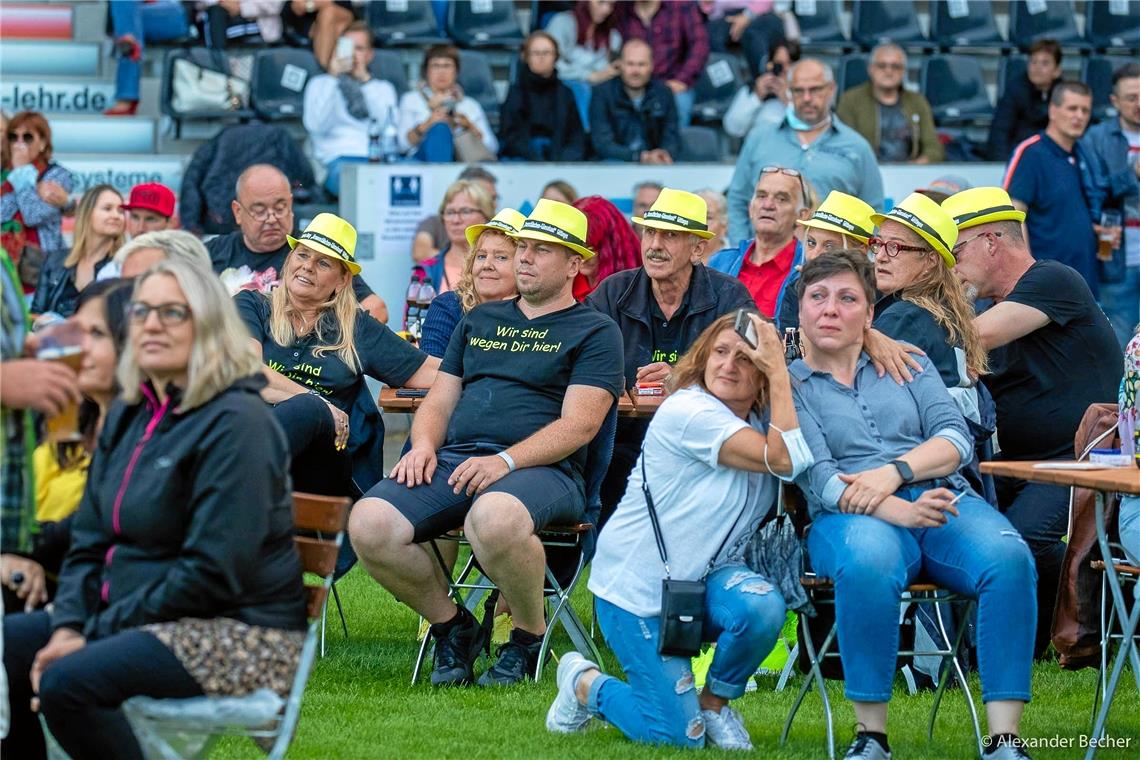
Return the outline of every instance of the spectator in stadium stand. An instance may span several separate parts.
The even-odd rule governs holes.
[[[709,188],[702,188],[693,192],[705,200],[707,207],[707,222],[709,230],[714,235],[704,255],[705,264],[710,253],[732,246],[727,234],[727,198],[722,192]]]
[[[585,159],[587,145],[585,133],[570,89],[561,82],[555,68],[558,51],[558,44],[551,35],[542,30],[531,33],[524,42],[515,81],[511,86],[501,110],[500,158],[540,162],[545,161],[581,161]]]
[[[0,171],[0,244],[7,251],[13,263],[19,267],[25,249],[33,252],[20,272],[26,291],[35,286],[38,272],[29,270],[39,251],[53,251],[64,247],[61,223],[64,212],[71,207],[70,193],[73,188],[73,177],[67,169],[52,161],[53,153],[51,128],[44,116],[38,112],[22,111],[7,119],[1,131],[4,140],[2,166]]]
[[[30,309],[34,315],[53,311],[67,318],[73,314],[80,291],[96,279],[100,271],[112,262],[113,255],[125,241],[124,233],[125,223],[122,207],[122,197],[114,187],[105,184],[92,187],[83,195],[77,207],[73,247],[47,252],[38,280]]]
[[[473,614],[450,598],[423,543],[462,526],[482,569],[495,581],[512,612],[513,627],[494,664],[478,679],[481,686],[509,685],[534,677],[546,628],[543,599],[544,555],[535,532],[549,525],[572,523],[584,519],[583,481],[587,450],[623,389],[620,333],[612,320],[573,300],[571,288],[580,260],[595,255],[585,244],[588,219],[577,209],[546,199],[540,200],[517,234],[515,269],[520,298],[486,303],[468,313],[450,342],[433,387],[414,417],[410,452],[352,510],[348,530],[363,566],[375,579],[428,620],[435,649],[431,683],[435,686],[470,684],[484,637]],[[518,335],[513,352],[505,334]],[[521,338],[526,330],[542,338]]]
[[[146,42],[167,42],[185,38],[190,30],[184,3],[174,0],[117,0],[107,4],[114,41],[114,51],[118,57],[115,92],[116,103],[104,113],[113,116],[131,116],[137,112],[142,71],[141,60]]]
[[[207,244],[213,269],[226,280],[232,291],[249,288],[266,292],[279,283],[285,260],[291,250],[287,237],[292,232],[294,223],[293,199],[288,178],[272,165],[254,165],[243,171],[236,184],[232,212],[239,230],[213,238]],[[383,324],[388,318],[387,306],[360,277],[352,277],[352,286],[361,307]]]
[[[203,39],[206,46],[212,49],[224,50],[230,42],[256,36],[267,45],[274,45],[281,40],[283,32],[282,13],[287,0],[217,0],[204,8]]]
[[[958,226],[959,236],[953,252],[956,262],[954,272],[977,297],[994,299],[998,302],[974,320],[989,357],[990,372],[983,380],[997,403],[997,433],[1003,460],[1068,460],[1074,457],[1073,440],[1088,405],[1115,399],[1123,373],[1123,360],[1115,334],[1084,280],[1071,268],[1054,259],[1035,260],[1022,233],[1025,216],[999,187],[979,187],[953,195],[941,204]],[[1000,478],[996,482],[999,508],[1019,531],[1035,557],[1038,575],[1037,657],[1047,649],[1060,573],[1064,557],[1069,505],[1069,488]]]
[[[372,121],[381,126],[396,118],[397,95],[392,83],[372,77],[369,66],[374,58],[372,31],[366,22],[356,21],[345,32],[343,36],[353,41],[354,49],[351,60],[334,59],[330,64],[328,73],[311,78],[304,89],[303,123],[309,135],[314,158],[325,166],[328,172],[324,186],[335,196],[340,196],[340,178],[342,166],[347,163],[360,163],[369,161],[369,131]]]
[[[460,62],[458,49],[450,44],[433,45],[426,51],[421,69],[422,80],[412,89],[402,95],[399,102],[398,139],[401,151],[412,151],[415,159],[427,162],[448,162],[456,160],[493,160],[499,149],[498,141],[490,126],[485,113],[477,101],[465,95],[458,84]],[[481,152],[487,155],[476,157],[470,152]]]
[[[552,180],[543,188],[540,198],[545,198],[568,204],[573,204],[578,198],[577,190],[568,182],[564,180]]]
[[[282,11],[283,24],[300,36],[312,39],[313,52],[318,62],[327,72],[333,59],[337,40],[356,19],[356,4],[347,0],[289,0]]]
[[[788,40],[799,40],[799,26],[792,11],[777,11],[772,0],[701,0],[698,4],[708,20],[706,25],[710,50],[714,52],[727,52],[739,48],[748,67],[751,78],[756,79],[765,72],[765,63],[772,60],[775,48]]]
[[[1062,50],[1060,43],[1051,39],[1039,39],[1030,46],[1026,76],[1009,82],[998,100],[990,128],[987,147],[989,161],[1007,162],[1015,147],[1047,126],[1049,96],[1054,84],[1062,78],[1061,64]]]
[[[207,267],[211,266],[209,253],[203,243],[190,233],[183,230],[164,230],[155,232],[148,232],[133,238],[119,249],[114,256],[114,264],[119,270],[118,276],[125,278],[136,278],[160,261],[171,259],[187,260]]]
[[[633,188],[632,199],[632,217],[641,217],[650,209],[659,196],[665,186],[659,182],[650,180],[637,183]],[[636,230],[640,233],[640,226]]]
[[[129,697],[179,698],[244,695],[263,688],[287,698],[299,663],[306,630],[306,607],[301,567],[295,543],[285,438],[256,391],[264,384],[259,364],[228,294],[209,270],[178,262],[164,262],[138,280],[131,305],[128,344],[118,368],[124,390],[108,414],[78,512],[52,611],[4,617],[4,661],[12,706],[10,732],[4,741],[4,757],[46,758],[42,721],[70,758],[143,757],[138,740],[120,706]]]
[[[864,138],[830,112],[835,90],[834,76],[830,67],[817,59],[805,58],[793,64],[788,73],[793,108],[787,109],[784,121],[774,125],[758,124],[749,134],[740,152],[728,193],[730,239],[741,240],[750,236],[749,207],[762,166],[780,166],[801,171],[821,196],[836,189],[862,199],[876,209],[883,207],[883,184],[873,150]]]
[[[938,163],[944,160],[944,149],[938,138],[930,105],[923,94],[907,90],[903,85],[906,76],[907,58],[902,48],[895,43],[882,43],[873,48],[868,65],[868,81],[844,92],[835,111],[841,119],[865,138],[875,152],[880,162]]]
[[[1030,249],[1036,259],[1055,259],[1075,269],[1087,282],[1094,296],[1098,296],[1099,282],[1096,257],[1100,212],[1104,197],[1103,188],[1080,140],[1091,118],[1092,94],[1087,85],[1076,81],[1061,81],[1052,89],[1049,108],[1049,123],[1045,130],[1024,141],[1015,149],[1006,169],[1003,186],[1019,210],[1028,212],[1026,225]]]
[[[423,219],[417,228],[413,241],[412,256],[414,262],[421,262],[436,256],[448,242],[449,238],[442,217],[436,212]],[[491,207],[498,208],[497,178],[490,172],[477,164],[466,167],[456,179],[463,180],[470,180],[480,183],[492,200]]]
[[[145,183],[132,187],[127,202],[122,207],[127,214],[126,227],[128,238],[132,239],[145,233],[165,230],[170,227],[175,211],[176,200],[173,191],[160,183]]]
[[[613,203],[603,197],[594,195],[575,200],[573,205],[584,213],[589,220],[587,246],[596,252],[595,256],[582,262],[579,274],[575,279],[573,291],[576,301],[582,301],[600,285],[611,274],[639,267],[641,263],[641,243],[628,220]]]
[[[758,124],[777,124],[784,120],[789,99],[787,74],[793,62],[798,61],[800,56],[798,43],[779,40],[773,43],[771,52],[760,74],[755,76],[752,84],[741,87],[736,93],[722,120],[724,131],[732,137],[743,138]]]
[[[619,64],[620,76],[595,86],[590,106],[591,140],[595,155],[603,160],[637,162],[648,164],[672,164],[681,149],[680,134],[673,97],[668,87],[652,75],[652,52],[648,43],[634,38],[623,43]]]
[[[1118,68],[1113,76],[1113,89],[1110,99],[1119,114],[1117,119],[1107,119],[1089,129],[1081,141],[1087,155],[1094,163],[1100,176],[1106,178],[1107,196],[1106,206],[1121,211],[1123,223],[1123,243],[1115,245],[1111,262],[1101,263],[1101,303],[1123,345],[1128,342],[1140,316],[1140,64],[1133,62]]]
[[[455,288],[438,296],[432,301],[423,322],[420,349],[430,356],[442,358],[452,334],[464,315],[479,304],[518,296],[513,266],[516,244],[509,234],[517,232],[526,217],[513,208],[503,208],[489,222],[468,226],[465,233],[469,246],[461,274]]]
[[[666,2],[659,0],[636,0],[631,3],[621,3],[618,8],[618,28],[624,42],[636,39],[644,40],[651,45],[652,76],[665,84],[674,96],[676,104],[675,116],[679,126],[688,126],[694,103],[693,88],[708,58],[709,53],[708,38],[705,22],[696,2],[685,0]]]
[[[559,57],[556,66],[559,77],[572,91],[578,108],[580,120],[585,128],[589,130],[589,106],[593,87],[618,75],[617,57],[620,51],[621,37],[616,28],[615,2],[611,0],[575,0],[572,9],[555,14],[544,29],[558,42]]]
[[[476,224],[485,224],[495,215],[495,209],[492,199],[487,193],[483,184],[473,180],[457,180],[448,187],[441,202],[439,214],[443,220],[448,241],[435,257],[422,262],[422,266],[435,289],[437,295],[451,290],[458,284],[470,245],[466,233],[467,228]]]
[[[741,241],[736,248],[727,248],[713,255],[708,266],[743,282],[760,312],[770,320],[779,314],[784,284],[796,266],[802,265],[803,251],[801,241],[795,237],[797,220],[806,220],[811,216],[818,201],[810,184],[799,171],[776,166],[762,168],[749,208],[753,237]]]
[[[736,279],[699,263],[712,234],[707,229],[707,207],[699,195],[664,187],[652,207],[632,221],[643,228],[641,236],[642,266],[609,275],[584,302],[617,321],[623,339],[625,386],[631,391],[643,383],[663,383],[669,378],[672,368],[698,337],[714,320],[739,308],[755,307],[747,289]],[[618,424],[612,461],[602,486],[603,524],[619,503],[646,432],[648,420],[620,418]]]

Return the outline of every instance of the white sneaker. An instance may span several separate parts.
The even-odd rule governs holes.
[[[891,760],[891,753],[885,751],[876,739],[866,735],[860,735],[853,741],[844,757],[844,760]]]
[[[719,713],[708,710],[702,710],[701,715],[705,725],[707,743],[724,750],[752,750],[753,746],[748,733],[744,726],[742,716],[738,712],[726,705],[721,708]]]
[[[591,669],[599,669],[597,664],[586,659],[578,652],[568,652],[562,656],[557,669],[556,680],[558,692],[547,713],[545,724],[548,731],[559,733],[574,733],[584,730],[593,718],[586,707],[579,702],[575,693],[574,685],[580,674]]]

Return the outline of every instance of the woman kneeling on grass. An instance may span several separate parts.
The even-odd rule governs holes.
[[[547,715],[547,729],[564,734],[584,729],[594,716],[610,722],[635,741],[701,748],[706,743],[726,749],[752,749],[741,716],[726,703],[744,694],[746,683],[776,642],[785,618],[785,602],[772,582],[746,568],[741,558],[745,543],[776,498],[778,477],[793,478],[813,462],[798,429],[781,342],[772,324],[750,315],[759,338],[757,349],[750,348],[734,329],[734,313],[710,324],[674,369],[670,381],[673,391],[653,417],[626,493],[599,539],[588,586],[597,598],[598,622],[630,682],[599,673],[598,665],[573,652],[562,657],[557,676],[559,692]],[[706,580],[704,641],[717,643],[704,690],[697,696],[689,657],[659,655],[662,561],[657,548],[643,483],[647,483],[668,555],[672,580]]]
[[[813,521],[807,544],[815,571],[834,580],[838,631],[847,697],[853,702],[859,732],[845,758],[890,760],[886,721],[898,646],[898,610],[902,592],[920,577],[978,601],[977,632],[980,672],[991,739],[986,757],[1003,760],[1028,757],[1016,742],[1023,705],[1029,701],[1036,607],[1036,576],[1030,550],[1009,521],[972,491],[958,469],[972,456],[973,444],[964,419],[928,358],[920,357],[924,370],[904,385],[877,376],[864,349],[864,336],[872,321],[876,276],[862,251],[827,252],[804,266],[799,284],[801,334],[807,351],[789,367],[799,420],[815,461],[796,481],[807,495]]]

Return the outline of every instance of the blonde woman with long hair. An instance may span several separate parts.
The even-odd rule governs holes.
[[[124,242],[125,219],[122,207],[123,198],[113,186],[104,184],[93,187],[83,195],[77,207],[73,247],[48,253],[38,278],[35,294],[30,309],[33,314],[55,312],[67,317],[74,313],[76,301],[80,292],[96,278],[102,268],[112,262],[112,256]]]
[[[293,458],[292,477],[297,490],[344,495],[365,490],[381,478],[382,469],[383,423],[365,382],[367,375],[393,386],[429,388],[439,363],[405,342],[360,308],[352,288],[352,279],[362,269],[355,259],[356,230],[347,221],[329,212],[316,216],[298,238],[288,238],[292,250],[284,263],[280,285],[270,295],[244,290],[234,300],[261,359],[268,384],[262,392],[286,432]]]

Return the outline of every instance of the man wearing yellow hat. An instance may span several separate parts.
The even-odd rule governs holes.
[[[1124,367],[1116,336],[1080,273],[1056,260],[1034,261],[1022,232],[1025,213],[1017,209],[1004,189],[983,186],[958,193],[945,200],[941,206],[954,220],[960,232],[952,253],[956,260],[954,271],[978,297],[995,299],[997,303],[974,320],[982,342],[990,352],[990,373],[984,381],[997,402],[997,434],[1003,460],[1072,459],[1074,434],[1088,405],[1115,398]],[[1061,539],[1067,528],[1068,488],[998,478],[998,505],[1026,540],[1035,556],[1038,574],[1037,654],[1047,647],[1065,545]]]
[[[640,227],[643,267],[611,274],[584,302],[615,320],[620,327],[624,343],[625,383],[628,389],[644,383],[659,384],[669,377],[670,370],[705,328],[722,315],[743,307],[754,307],[747,289],[737,279],[708,268],[700,263],[712,234],[708,229],[706,201],[696,194],[665,187],[649,209],[632,219]],[[638,454],[648,424],[645,420],[621,419],[619,423],[611,465],[602,488],[603,524],[624,494],[627,478]]]
[[[585,452],[622,390],[621,334],[613,321],[573,299],[572,286],[582,259],[595,255],[586,245],[587,217],[572,206],[543,198],[512,236],[518,243],[514,262],[519,298],[484,303],[471,310],[455,330],[435,382],[416,415],[411,434],[411,449],[392,470],[392,476],[371,489],[352,511],[349,531],[365,569],[379,582],[429,621],[435,645],[432,685],[470,684],[474,679],[473,666],[483,642],[478,623],[467,609],[456,606],[440,583],[433,560],[420,544],[462,526],[485,573],[494,579],[511,609],[514,627],[495,664],[478,680],[480,685],[508,684],[534,676],[546,623],[543,604],[545,555],[535,533],[548,525],[573,523],[595,518],[585,513]]]

